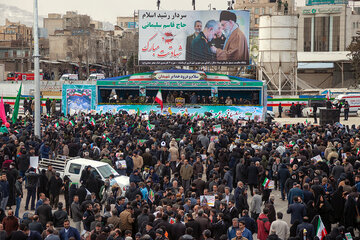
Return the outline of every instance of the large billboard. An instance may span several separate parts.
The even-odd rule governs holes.
[[[226,10],[222,11],[139,11],[139,65],[249,65],[249,34],[250,12],[243,10]]]

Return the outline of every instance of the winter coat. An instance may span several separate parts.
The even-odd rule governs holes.
[[[250,184],[257,185],[258,183],[258,168],[254,165],[252,165],[248,167],[248,184]]]
[[[131,212],[128,210],[124,210],[120,215],[120,221],[121,231],[124,232],[126,230],[132,230],[132,223],[134,222],[134,218],[132,216]]]
[[[62,179],[60,178],[61,177],[57,178],[54,176],[50,179],[49,184],[49,193],[55,196],[58,196],[60,193],[61,189],[63,185]]]
[[[269,235],[271,225],[269,220],[267,216],[266,215],[262,213],[258,218],[257,221],[258,230],[257,234],[257,238],[260,240],[266,240]]]
[[[180,174],[183,180],[190,180],[193,175],[193,168],[192,166],[188,164],[187,166],[183,165],[182,165],[180,170]]]

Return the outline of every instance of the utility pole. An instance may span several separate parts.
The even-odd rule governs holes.
[[[194,10],[196,10],[196,6],[195,1],[197,0],[192,0],[193,11]]]
[[[34,14],[34,23],[33,27],[34,45],[34,64],[35,86],[35,115],[34,124],[35,129],[34,131],[36,137],[37,135],[40,139],[41,137],[41,128],[40,130],[41,117],[40,110],[41,106],[40,91],[40,83],[39,62],[40,57],[39,50],[39,46],[38,25],[38,0],[34,0],[34,10],[33,8]]]
[[[160,5],[160,0],[157,0],[157,8],[159,11]]]

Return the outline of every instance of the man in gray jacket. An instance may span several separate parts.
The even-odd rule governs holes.
[[[73,201],[72,205],[71,203],[71,208],[72,216],[75,226],[76,229],[80,232],[81,232],[81,225],[83,214],[80,209],[79,198],[77,195],[75,195]]]
[[[259,190],[257,189],[255,189],[255,194],[252,199],[251,202],[250,207],[251,217],[256,221],[258,217],[261,212],[262,199],[259,193]]]

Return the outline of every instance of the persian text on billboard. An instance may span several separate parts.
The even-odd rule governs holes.
[[[249,27],[250,15],[249,11],[239,10],[232,10],[228,11],[139,11],[139,64],[144,65],[249,65]]]

